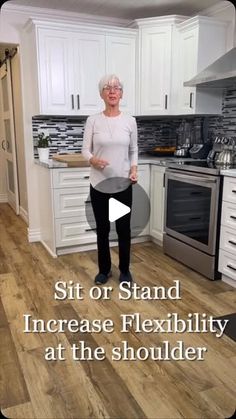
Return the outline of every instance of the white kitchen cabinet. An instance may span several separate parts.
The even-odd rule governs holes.
[[[102,103],[98,90],[98,81],[105,72],[105,35],[82,33],[76,33],[68,31],[57,31],[40,27],[37,32],[38,46],[39,79],[40,95],[40,105],[41,113],[46,114],[81,115],[87,115],[95,112],[101,109]]]
[[[135,59],[136,29],[116,29],[100,27],[96,25],[87,27],[78,25],[38,21],[34,20],[26,29],[27,35],[32,37],[28,47],[28,59],[34,61],[34,51],[37,50],[37,57],[35,65],[36,71],[36,78],[38,103],[34,113],[39,114],[62,115],[87,115],[102,111],[103,103],[98,90],[98,83],[102,76],[109,73],[116,73],[124,82],[125,90],[121,108],[125,111],[135,114]]]
[[[218,269],[222,274],[222,280],[229,283],[235,287],[236,287],[236,196],[235,198],[236,190],[236,178],[224,177],[222,211],[221,219],[220,240],[219,261],[219,265]]]
[[[135,78],[136,70],[136,33],[130,33],[129,36],[121,33],[116,33],[112,34],[106,34],[106,74],[116,74],[124,84],[124,90],[122,99],[120,103],[120,109],[125,112],[132,114],[135,114],[135,103],[136,97],[135,93],[136,85],[136,76]]]
[[[90,168],[57,168],[51,170],[39,165],[38,171],[40,202],[40,234],[42,243],[53,256],[84,250],[95,249],[97,239],[95,222],[89,194],[90,190],[90,185],[89,178]],[[149,186],[150,182],[149,171],[149,164],[141,164],[139,167],[139,182],[149,198]],[[140,226],[142,226],[142,220],[145,215],[144,211],[149,209],[138,202],[135,220],[135,225],[131,226],[136,238],[135,230],[140,233]],[[111,229],[110,238],[113,242],[112,245],[116,245],[117,236],[115,230],[115,223],[111,223]],[[149,236],[149,222],[146,226],[139,236]]]
[[[178,90],[175,95],[178,99],[176,110],[178,114],[213,114],[222,112],[222,91],[218,89],[211,89],[191,87],[184,87],[183,82],[188,81],[226,52],[227,44],[227,26],[226,22],[222,22],[215,19],[203,16],[196,16],[177,25],[178,49],[177,61],[175,66],[175,70],[177,75],[177,86],[172,86]]]
[[[135,21],[139,27],[139,58],[140,62],[139,67],[139,97],[140,107],[138,111],[140,115],[157,115],[170,114],[172,108],[171,99],[172,73],[174,70],[172,63],[172,54],[174,31],[174,26],[178,23],[182,21],[184,17],[179,16],[169,17],[152,18],[148,19],[139,19]]]
[[[64,169],[56,169],[52,170],[52,191],[54,211],[55,235],[55,239],[57,251],[61,248],[72,246],[78,246],[86,244],[96,243],[95,223],[93,218],[92,223],[88,223],[86,209],[92,214],[92,209],[89,196],[89,168],[68,168]]]
[[[145,227],[143,225],[144,221],[142,220],[148,219],[148,215],[150,208],[148,200],[143,200],[143,202],[140,202],[140,190],[134,184],[133,189],[133,202],[136,206],[135,209],[133,205],[133,211],[135,215],[134,219],[136,223],[132,223],[132,236],[135,237],[136,235],[141,236],[148,236],[150,232],[150,225],[148,221]],[[150,198],[150,168],[149,164],[139,164],[138,169],[138,185],[142,187],[146,194],[146,198]]]
[[[157,165],[152,165],[151,167],[150,190],[151,204],[150,227],[150,236],[156,239],[161,242],[163,241],[164,221],[164,195],[165,189],[164,182],[165,172],[165,168]]]
[[[139,28],[139,69],[138,73],[139,97],[138,115],[172,115],[195,114],[214,114],[222,112],[222,92],[215,89],[205,89],[185,87],[182,85],[226,52],[227,44],[227,23],[203,16],[189,18],[182,16],[165,16],[157,18],[138,19],[136,22]]]

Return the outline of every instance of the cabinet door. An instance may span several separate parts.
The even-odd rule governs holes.
[[[180,40],[179,49],[179,63],[178,61],[179,69],[179,108],[178,110],[180,114],[195,113],[196,87],[184,87],[183,82],[189,80],[197,74],[197,60],[198,38],[198,32],[196,27],[194,29],[183,32],[180,33],[179,42]]]
[[[99,81],[105,74],[105,35],[81,33],[75,35],[74,42],[74,78],[75,82],[74,101],[75,111],[77,115],[86,115],[98,112],[103,109],[103,102],[100,96],[98,86]]]
[[[171,86],[171,34],[172,32],[171,25],[167,26],[162,26],[154,28],[143,28],[141,31],[141,63],[140,72],[141,94],[140,100],[141,106],[140,110],[142,115],[163,114],[168,114],[169,112],[170,84]]]
[[[151,205],[150,228],[150,235],[156,239],[162,242],[163,241],[164,219],[164,176],[165,168],[160,167],[152,165],[151,168],[151,193],[150,191],[151,199]]]
[[[71,33],[69,32],[48,30],[49,29],[38,28],[38,60],[39,82],[40,112],[43,114],[59,114],[66,115],[74,113],[73,104],[74,78],[73,71],[73,60],[71,44]]]
[[[122,99],[120,103],[120,108],[124,111],[131,114],[135,114],[135,50],[136,40],[133,36],[131,37],[124,36],[106,35],[106,74],[116,74],[124,84],[124,90]]]
[[[149,221],[143,230],[141,231],[142,226],[143,228],[143,220],[148,218],[148,214],[150,209],[148,201],[144,201],[140,204],[140,188],[139,190],[136,185],[133,186],[133,214],[136,215],[132,218],[131,216],[132,237],[136,237],[137,235],[142,236],[149,235]],[[138,165],[138,183],[143,189],[146,193],[148,198],[150,195],[150,170],[148,164]]]

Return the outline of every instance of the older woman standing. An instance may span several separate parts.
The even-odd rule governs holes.
[[[131,208],[132,204],[132,183],[137,182],[137,127],[135,118],[120,111],[119,104],[123,94],[123,85],[116,75],[103,76],[99,83],[99,88],[100,94],[105,104],[105,108],[103,112],[91,116],[87,118],[84,134],[82,154],[91,163],[90,184],[90,195],[97,228],[98,263],[99,271],[95,278],[95,284],[105,284],[111,275],[111,261],[109,245],[109,234],[110,230],[109,213],[109,199],[111,196]],[[116,220],[116,229],[118,237],[119,253],[119,264],[120,274],[119,281],[128,283],[132,282],[132,277],[129,270],[130,258],[130,243],[131,239],[130,226],[130,221],[131,213],[130,213]],[[105,192],[100,190],[99,186],[105,181],[114,179],[121,180],[120,184],[116,193]],[[127,183],[121,181],[127,179]]]

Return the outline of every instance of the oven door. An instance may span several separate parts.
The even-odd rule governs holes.
[[[210,255],[215,255],[217,234],[219,197],[220,187],[220,176],[213,176],[176,170],[166,169],[165,208],[165,220],[164,218],[165,231],[167,234],[204,252]]]

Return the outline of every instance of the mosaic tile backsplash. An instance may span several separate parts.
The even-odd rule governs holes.
[[[136,117],[138,129],[138,136],[139,154],[143,153],[158,145],[181,145],[185,140],[184,127],[188,129],[190,139],[192,144],[202,142],[202,128],[204,117],[185,116],[187,117]],[[82,146],[84,126],[86,121],[86,117],[43,117],[41,116],[32,118],[34,149],[34,156],[38,158],[37,147],[37,139],[38,131],[46,131],[50,136],[52,142],[50,146],[50,155],[57,153],[80,153]],[[208,138],[213,139],[216,135],[221,136],[236,137],[236,84],[234,87],[225,91],[222,107],[222,116],[211,117],[207,118],[209,129],[208,134]]]

